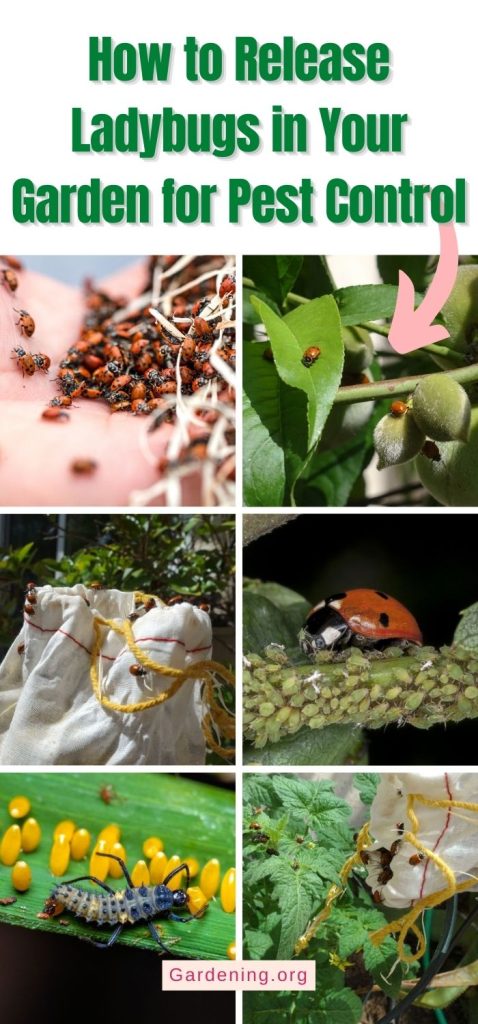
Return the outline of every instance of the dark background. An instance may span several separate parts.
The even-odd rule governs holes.
[[[161,992],[161,958],[152,952],[115,946],[104,952],[67,935],[49,935],[7,925],[0,925],[0,1018],[3,1024],[30,1024],[36,1020],[51,1024],[80,1021],[90,1024],[136,1024],[140,1022],[156,1021],[166,1024],[176,1021],[192,1022],[216,1017],[223,1024],[235,1024],[235,992]]]
[[[435,646],[451,643],[462,610],[478,601],[478,561],[475,542],[476,520],[472,514],[440,514],[435,512],[409,515],[383,514],[303,514],[272,533],[258,539],[244,549],[244,576],[281,583],[303,595],[312,606],[328,595],[346,589],[364,587],[382,590],[401,601],[416,618],[422,629],[425,643]],[[392,726],[368,732],[370,764],[452,764],[469,765],[476,762],[478,746],[478,719],[469,722],[423,730]]]

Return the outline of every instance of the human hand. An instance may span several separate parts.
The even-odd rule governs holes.
[[[16,274],[20,285],[14,294],[5,286],[0,287],[0,499],[2,506],[128,506],[132,491],[150,488],[159,480],[155,462],[163,458],[173,427],[166,422],[149,436],[148,445],[155,458],[149,464],[140,445],[140,434],[145,431],[146,418],[126,412],[112,413],[104,403],[77,398],[68,410],[69,419],[47,420],[41,417],[49,402],[59,394],[55,381],[60,361],[78,337],[84,314],[83,290],[24,269]],[[99,286],[115,296],[124,296],[128,300],[141,292],[145,284],[145,267],[141,261],[99,282]],[[32,377],[23,375],[12,350],[20,346],[29,351],[46,353],[52,361],[47,375],[38,369]],[[183,480],[183,504],[200,505],[199,472]],[[17,323],[20,314],[14,310],[25,309],[35,320],[35,332],[31,338],[24,337]],[[71,467],[75,459],[92,459],[97,465],[92,474],[76,474]],[[153,503],[164,504],[162,496]]]

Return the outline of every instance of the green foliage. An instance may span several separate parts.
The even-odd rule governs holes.
[[[234,623],[235,526],[233,518],[222,515],[129,514],[92,517],[94,530],[83,531],[80,517],[72,517],[67,526],[67,547],[71,551],[59,560],[48,558],[37,560],[38,547],[28,544],[21,549],[2,552],[0,563],[0,586],[8,598],[2,602],[3,632],[6,641],[11,641],[15,628],[15,619],[21,607],[22,590],[24,583],[32,574],[38,585],[71,586],[80,583],[98,582],[104,586],[124,590],[138,590],[156,594],[165,600],[176,595],[195,598],[203,597],[211,604],[213,623],[230,625]],[[51,537],[57,530],[56,522],[45,516],[45,536]]]
[[[343,365],[343,344],[339,317],[333,296],[323,296],[293,310],[282,318],[257,296],[252,296],[251,302],[266,327],[274,358],[273,364],[262,359],[264,347],[245,343],[245,378],[246,400],[244,418],[244,487],[248,504],[287,504],[293,501],[294,488],[318,442],[340,381]],[[303,366],[302,357],[308,347],[319,347],[322,355],[309,367]]]
[[[21,603],[18,587],[34,572],[36,560],[36,550],[32,541],[18,548],[9,547],[0,551],[0,644],[8,645],[11,641],[12,635],[12,624],[19,610]]]
[[[311,918],[321,910],[331,885],[339,882],[339,871],[354,848],[353,831],[349,825],[350,809],[347,803],[335,795],[332,781],[323,780],[316,782],[282,774],[273,776],[249,775],[244,777],[244,934],[245,956],[250,958],[285,959],[293,956],[295,945]],[[281,993],[246,994],[244,1020],[257,1024],[265,1019],[292,1024],[303,1024],[307,1021],[359,1024],[363,1002],[348,986],[347,966],[353,962],[388,994],[398,996],[403,970],[396,964],[396,941],[389,937],[379,948],[372,945],[369,935],[387,923],[383,911],[374,905],[368,892],[352,880],[345,893],[299,958],[316,960],[316,992],[287,993],[287,1003]],[[362,793],[369,799],[373,787],[373,776],[369,775]],[[357,874],[366,874],[360,867]]]
[[[379,320],[392,317],[395,308],[398,290],[396,286],[382,284],[384,285],[362,285],[345,287],[337,290],[335,296],[342,322],[346,326],[357,325],[367,321]]]
[[[380,781],[380,776],[376,773],[361,772],[354,776],[354,786],[360,795],[362,803],[366,806],[371,805],[375,796],[379,781]]]
[[[461,614],[461,619],[454,633],[454,643],[460,644],[464,647],[475,650],[478,649],[478,602],[465,609]]]
[[[244,258],[244,276],[252,278],[258,289],[263,291],[281,307],[289,292],[292,288],[302,267],[303,257],[299,256],[249,256]]]
[[[410,278],[418,292],[425,291],[436,268],[437,258],[421,255],[389,255],[377,257],[377,265],[384,284],[398,285],[399,270],[404,271]]]
[[[338,389],[365,382],[359,370],[372,359],[373,351],[353,353],[343,349],[349,329],[362,327],[364,339],[374,328],[386,338],[388,329],[382,322],[391,320],[396,307],[398,270],[403,269],[414,283],[416,305],[420,304],[437,265],[434,256],[377,257],[384,283],[336,288],[325,257],[297,256],[258,256],[245,258],[244,323],[244,501],[250,507],[308,506],[313,507],[367,504],[363,474],[374,453],[373,429],[391,407],[385,380],[434,372],[433,379],[441,380],[435,364],[448,371],[477,361],[477,342],[470,325],[475,316],[477,268],[474,264],[460,267],[457,285],[438,320],[447,324],[451,338],[445,343],[399,357],[382,341],[373,364],[374,381],[360,410],[356,393]],[[421,459],[417,461],[421,482],[436,497],[437,464],[427,467]],[[306,369],[300,359],[306,349],[313,346],[321,349],[320,357]],[[382,457],[381,466],[411,461],[416,452],[406,451],[397,458]],[[450,393],[440,396],[440,417],[449,423]],[[429,503],[431,499],[420,494],[418,484],[416,497],[404,497],[404,503]],[[401,471],[404,490],[411,482],[407,470]],[[473,370],[465,386],[478,379]],[[454,438],[457,430],[455,421],[450,428]],[[405,425],[413,429],[411,418]]]

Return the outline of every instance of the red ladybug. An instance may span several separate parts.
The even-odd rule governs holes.
[[[355,589],[333,595],[321,602],[311,610],[299,635],[300,646],[304,654],[312,658],[317,651],[326,649],[337,650],[353,646],[365,649],[376,649],[381,650],[391,645],[423,644],[423,640],[421,631],[416,621],[409,611],[397,600],[380,591],[368,589]]]

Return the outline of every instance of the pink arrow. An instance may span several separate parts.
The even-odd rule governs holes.
[[[397,300],[388,339],[393,349],[400,354],[405,354],[449,337],[449,333],[444,326],[431,324],[440,311],[452,291],[456,278],[458,266],[458,247],[454,223],[440,224],[440,242],[441,250],[435,275],[428,288],[420,306],[414,310],[414,286],[408,275],[400,269]]]

